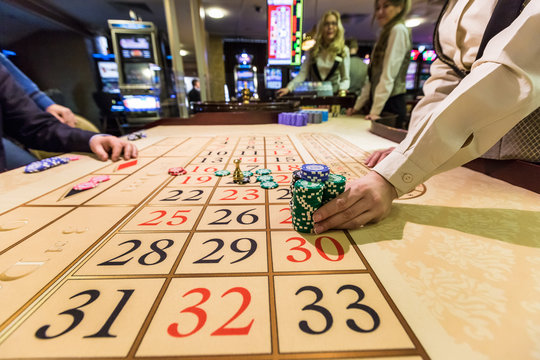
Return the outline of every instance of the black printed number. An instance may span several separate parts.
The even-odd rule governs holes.
[[[255,240],[250,238],[239,238],[231,243],[231,248],[234,252],[247,254],[237,260],[230,262],[233,264],[244,260],[249,257],[255,252],[257,248],[257,244]],[[223,255],[217,258],[209,258],[213,255],[219,252],[224,246],[224,241],[218,238],[214,238],[203,242],[203,244],[212,243],[216,243],[216,248],[211,252],[207,255],[200,259],[193,263],[219,263],[225,255]],[[249,244],[249,248],[246,250],[242,250],[240,247],[240,242],[244,243],[247,241]]]
[[[188,197],[184,198],[180,201],[197,201],[201,200],[202,196],[201,196],[204,192],[203,190],[193,189],[195,190],[190,190],[189,193],[196,193]],[[173,195],[159,200],[160,201],[178,201],[184,192],[183,190],[173,190],[169,191],[169,193],[173,193]]]
[[[315,311],[324,317],[326,325],[320,330],[315,330],[311,328],[306,320],[299,321],[299,328],[304,332],[308,334],[322,334],[328,331],[333,326],[333,318],[329,310],[322,306],[316,304],[323,299],[323,292],[318,288],[314,286],[304,286],[297,291],[295,295],[297,295],[305,291],[309,291],[315,293],[315,301],[303,307],[302,311],[308,310]],[[365,295],[362,289],[354,285],[342,285],[337,291],[338,294],[345,290],[353,290],[358,296],[357,300],[347,306],[347,309],[357,309],[366,312],[371,318],[373,322],[372,326],[366,329],[361,327],[352,319],[347,319],[346,324],[351,330],[362,333],[367,333],[375,331],[380,326],[380,319],[378,314],[370,307],[359,303],[364,299]]]
[[[67,333],[74,329],[83,321],[85,314],[81,309],[97,300],[100,295],[98,290],[93,289],[84,291],[70,297],[71,300],[77,297],[86,295],[90,297],[85,303],[77,307],[69,309],[63,312],[59,313],[59,315],[70,315],[72,318],[72,323],[63,331],[55,335],[49,335],[47,332],[51,325],[45,325],[41,327],[36,331],[35,336],[40,339],[54,339]],[[94,334],[84,336],[84,338],[108,338],[117,337],[109,332],[114,322],[133,293],[133,288],[128,290],[117,290],[123,294],[122,297],[111,314],[108,318],[103,326]]]
[[[276,199],[278,200],[288,200],[292,199],[291,193],[289,189],[287,188],[281,188],[279,189],[275,189],[275,191],[279,192],[283,192],[285,193]]]
[[[248,214],[256,209],[250,209],[241,213],[236,217],[236,221],[240,224],[245,225],[249,225],[253,224],[258,221],[259,217],[254,214]],[[215,211],[216,214],[221,212],[225,213],[225,215],[213,222],[209,223],[209,225],[227,225],[232,221],[227,219],[232,215],[232,211],[228,209],[220,209]]]
[[[170,247],[174,244],[174,241],[170,239],[161,239],[153,242],[150,246],[151,251],[144,254],[138,259],[138,263],[145,266],[155,265],[162,262],[167,258],[167,254],[164,250]],[[133,257],[123,260],[118,260],[134,251],[141,246],[141,240],[134,239],[132,240],[128,240],[119,244],[119,246],[126,244],[132,244],[131,248],[122,254],[104,262],[97,265],[99,266],[120,266],[124,265],[133,259]],[[158,255],[156,260],[155,255]]]

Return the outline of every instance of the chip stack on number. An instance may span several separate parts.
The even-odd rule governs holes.
[[[313,213],[320,207],[336,197],[345,190],[346,179],[344,176],[330,173],[328,166],[321,164],[305,164],[298,170],[293,172],[291,183],[291,196],[290,206],[293,226],[296,231],[306,233],[311,233],[313,229],[314,224],[312,220]]]
[[[323,164],[304,164],[301,168],[301,175],[302,179],[312,182],[323,182],[327,180],[330,173],[329,167]]]
[[[294,188],[295,182],[302,179],[301,176],[301,170],[295,170],[292,175],[292,177],[290,185],[290,192],[292,197],[294,197],[294,192],[295,194]],[[292,200],[291,198],[291,202],[292,204]]]
[[[325,182],[325,185],[323,193],[322,204],[323,205],[327,203],[345,191],[346,177],[342,175],[334,174],[329,174],[328,178]]]
[[[293,227],[296,231],[306,233],[311,233],[313,229],[313,222],[312,217],[314,212],[321,206],[324,188],[324,184],[321,182],[312,182],[305,180],[297,180],[294,185],[294,194],[290,203]]]

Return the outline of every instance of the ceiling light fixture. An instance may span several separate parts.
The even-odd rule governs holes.
[[[179,55],[183,57],[184,56],[188,55],[190,53],[186,50],[182,49],[179,51]]]
[[[210,8],[206,10],[206,14],[210,17],[216,19],[220,19],[224,17],[226,15],[225,10],[224,10],[220,8]]]
[[[423,18],[410,18],[412,19],[408,19],[405,21],[405,25],[409,28],[417,27],[418,26],[425,22],[425,19]]]

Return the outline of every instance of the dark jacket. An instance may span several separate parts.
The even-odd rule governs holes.
[[[26,146],[37,149],[60,152],[70,152],[75,151],[90,152],[89,140],[95,133],[70,127],[62,123],[50,114],[40,109],[16,82],[12,76],[3,65],[0,65],[0,138],[6,135],[12,137]],[[6,166],[4,149],[0,141],[0,172],[5,171]]]

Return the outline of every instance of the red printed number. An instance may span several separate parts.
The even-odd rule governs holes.
[[[246,192],[245,196],[242,197],[243,200],[254,200],[259,198],[258,191],[258,189],[247,189]],[[229,189],[224,191],[226,193],[231,191],[231,195],[226,196],[220,199],[221,200],[237,200],[238,198],[237,193],[238,195],[238,191],[233,189]]]
[[[329,261],[337,262],[343,259],[344,255],[344,250],[340,243],[336,240],[330,237],[326,236],[321,236],[316,239],[315,244],[317,250],[321,257]],[[303,258],[296,258],[292,255],[287,255],[287,260],[294,262],[305,262],[311,258],[311,252],[307,249],[303,247],[306,243],[306,240],[303,238],[297,237],[293,237],[286,240],[287,243],[292,240],[296,240],[300,241],[300,245],[292,248],[289,250],[294,250],[302,252],[304,254]],[[329,257],[327,253],[323,250],[322,243],[323,239],[327,239],[331,241],[335,248],[337,253],[337,258],[333,259]]]
[[[246,310],[250,303],[251,299],[251,295],[249,291],[242,287],[234,287],[222,294],[222,298],[231,293],[239,293],[242,297],[242,304],[236,313],[224,324],[213,332],[211,334],[212,336],[233,335],[247,335],[253,325],[254,319],[251,320],[249,324],[243,327],[228,327],[228,325],[236,319]],[[210,297],[210,291],[205,288],[196,288],[185,293],[182,297],[195,293],[201,294],[202,298],[200,302],[193,306],[188,307],[179,312],[182,313],[190,313],[195,315],[198,320],[197,324],[193,330],[184,334],[180,333],[178,327],[180,323],[173,323],[169,325],[167,331],[170,336],[177,337],[187,337],[199,331],[204,325],[207,319],[207,313],[201,308],[199,306],[207,301]]]
[[[173,226],[181,225],[187,221],[187,217],[183,215],[180,214],[183,213],[188,213],[192,210],[179,210],[173,215],[172,215],[171,219],[177,219],[177,221],[168,221],[167,220],[166,225]],[[138,224],[138,226],[154,226],[158,225],[163,221],[157,221],[160,219],[166,216],[167,215],[167,211],[161,210],[157,210],[159,211],[154,211],[149,214],[152,214],[159,213],[160,215],[146,222]]]
[[[282,224],[292,224],[292,215],[290,215],[290,210],[287,206],[287,208],[280,209],[280,212],[287,211],[285,212],[289,212],[289,217],[288,217],[284,220],[279,223]],[[305,243],[305,240],[304,241]]]

